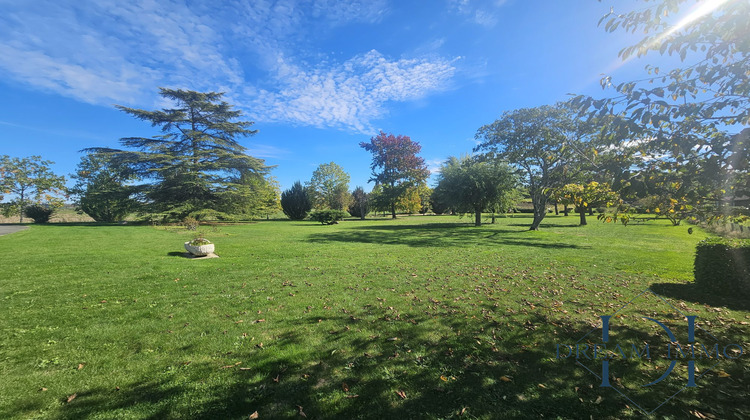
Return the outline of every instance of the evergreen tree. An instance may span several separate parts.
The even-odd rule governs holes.
[[[128,181],[132,180],[132,176],[125,169],[115,167],[105,155],[90,154],[82,157],[76,171],[71,177],[78,181],[71,190],[72,194],[78,197],[77,204],[78,210],[84,212],[98,222],[119,222],[126,216],[137,209],[138,203],[133,197],[138,190],[131,185],[127,185]]]
[[[352,216],[357,217],[364,220],[366,216],[370,211],[371,207],[370,200],[370,195],[366,193],[362,187],[358,186],[352,193],[351,199],[351,203],[349,206],[349,212]]]
[[[121,139],[121,143],[127,150],[100,148],[86,149],[90,152],[107,155],[116,164],[127,167],[142,180],[146,181],[142,186],[150,206],[149,210],[179,219],[191,213],[208,210],[229,213],[236,211],[235,201],[248,199],[246,186],[248,178],[256,178],[256,182],[267,181],[266,176],[271,168],[265,165],[263,160],[245,154],[246,148],[238,143],[239,138],[254,135],[258,131],[249,129],[253,123],[248,121],[237,121],[243,114],[223,100],[223,93],[210,92],[206,93],[185,90],[160,88],[160,95],[176,104],[175,108],[150,111],[120,106],[115,107],[160,129],[162,134],[151,137],[127,137]]]
[[[307,191],[302,185],[300,181],[298,181],[288,190],[284,191],[281,195],[281,206],[284,213],[286,215],[293,220],[301,220],[305,219],[312,208],[312,204]]]

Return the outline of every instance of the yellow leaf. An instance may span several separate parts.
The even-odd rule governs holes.
[[[506,382],[510,382],[513,380],[509,377],[504,375],[499,378],[502,381]]]
[[[660,210],[658,207],[654,209],[655,213],[659,213],[660,211]]]
[[[730,377],[731,375],[726,372],[722,370],[721,370],[717,372],[717,373],[719,377]]]

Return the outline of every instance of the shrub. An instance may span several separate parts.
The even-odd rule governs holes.
[[[731,295],[735,294],[750,295],[750,240],[744,240],[720,238],[709,238],[700,242],[697,247],[694,268],[695,280],[697,285],[703,289],[721,294]]]
[[[183,224],[187,230],[195,231],[198,227],[200,222],[196,219],[192,217],[187,217],[183,220]]]
[[[27,206],[24,210],[24,215],[32,219],[33,219],[34,223],[40,224],[43,223],[47,223],[55,210],[52,206],[43,204],[34,204]]]
[[[211,244],[211,242],[207,239],[202,236],[198,236],[190,241],[189,240],[189,245],[194,246],[199,246]]]
[[[284,214],[293,220],[303,220],[308,214],[312,207],[311,201],[307,192],[298,180],[292,187],[291,189],[284,191],[281,195],[280,203]]]
[[[347,212],[339,210],[325,209],[323,210],[315,211],[310,214],[310,219],[321,223],[330,225],[335,224],[340,220],[350,215]]]

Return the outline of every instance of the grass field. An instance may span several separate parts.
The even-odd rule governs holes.
[[[696,361],[696,384],[658,406],[686,384],[688,363],[681,361],[667,379],[651,387],[640,386],[659,378],[668,362],[655,359],[611,361],[610,378],[628,398],[613,389],[600,387],[600,362],[556,358],[558,343],[573,343],[601,324],[600,315],[612,314],[649,287],[665,300],[646,292],[612,319],[614,338],[664,343],[662,330],[642,316],[663,320],[684,342],[685,323],[668,304],[697,317],[697,324],[723,343],[736,343],[750,350],[750,307],[746,299],[707,296],[691,286],[694,245],[707,234],[659,221],[633,226],[597,223],[577,228],[577,216],[546,218],[539,232],[526,231],[529,218],[500,218],[497,224],[473,227],[468,219],[445,216],[406,217],[398,220],[346,221],[330,227],[309,222],[273,221],[203,228],[221,258],[200,260],[184,258],[182,244],[194,234],[179,228],[125,225],[57,224],[38,226],[0,238],[0,418],[246,418],[257,411],[259,418],[353,419],[358,418],[639,418],[652,409],[659,418],[750,418],[750,391],[746,354],[734,359]],[[600,327],[582,342],[602,341]]]

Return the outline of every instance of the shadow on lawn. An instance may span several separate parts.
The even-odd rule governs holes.
[[[667,297],[696,303],[709,305],[715,307],[725,307],[729,309],[736,310],[750,311],[750,301],[747,297],[735,296],[725,296],[710,292],[701,289],[693,282],[687,283],[656,283],[651,285],[650,289],[660,295]]]
[[[592,327],[582,322],[564,324],[537,313],[506,315],[505,311],[484,303],[482,313],[497,313],[473,319],[469,325],[463,315],[449,316],[451,305],[442,304],[442,313],[396,319],[386,308],[371,308],[376,312],[356,316],[378,316],[375,320],[359,319],[352,314],[333,314],[327,317],[311,316],[299,320],[298,325],[309,329],[338,327],[329,332],[331,338],[322,349],[308,346],[305,332],[286,332],[261,348],[249,346],[233,353],[233,360],[242,360],[244,364],[222,367],[207,363],[190,365],[190,381],[171,381],[166,378],[122,386],[121,390],[95,389],[79,393],[75,400],[63,404],[61,417],[74,419],[95,416],[116,417],[120,410],[141,405],[141,418],[152,418],[241,419],[258,410],[260,419],[272,418],[299,419],[303,411],[307,419],[399,419],[480,417],[487,418],[642,418],[642,413],[612,389],[600,388],[598,379],[571,360],[555,360],[556,343],[573,343]],[[686,417],[695,409],[724,417],[723,406],[748,411],[748,402],[742,403],[742,385],[710,375],[701,379],[701,388],[686,390],[659,409],[660,413]],[[636,387],[629,395],[651,410],[683,385],[676,378],[668,389],[657,392]],[[643,372],[638,370],[639,362],[625,362],[620,368],[643,384]],[[618,326],[618,332],[633,337],[643,336],[641,332]],[[276,348],[299,348],[293,357],[284,356]],[[450,333],[438,338],[434,337],[436,323]],[[202,381],[210,377],[214,386],[201,386]],[[743,374],[739,371],[727,369],[734,376]],[[353,333],[358,330],[366,331],[367,335]]]
[[[490,226],[476,227],[472,225],[455,223],[429,223],[416,225],[380,225],[358,226],[330,232],[310,234],[308,241],[315,243],[336,242],[353,242],[398,245],[406,245],[416,247],[465,247],[477,245],[503,245],[535,247],[549,249],[586,249],[591,247],[571,243],[559,242],[553,242],[550,237],[540,238],[528,236],[527,232]]]

